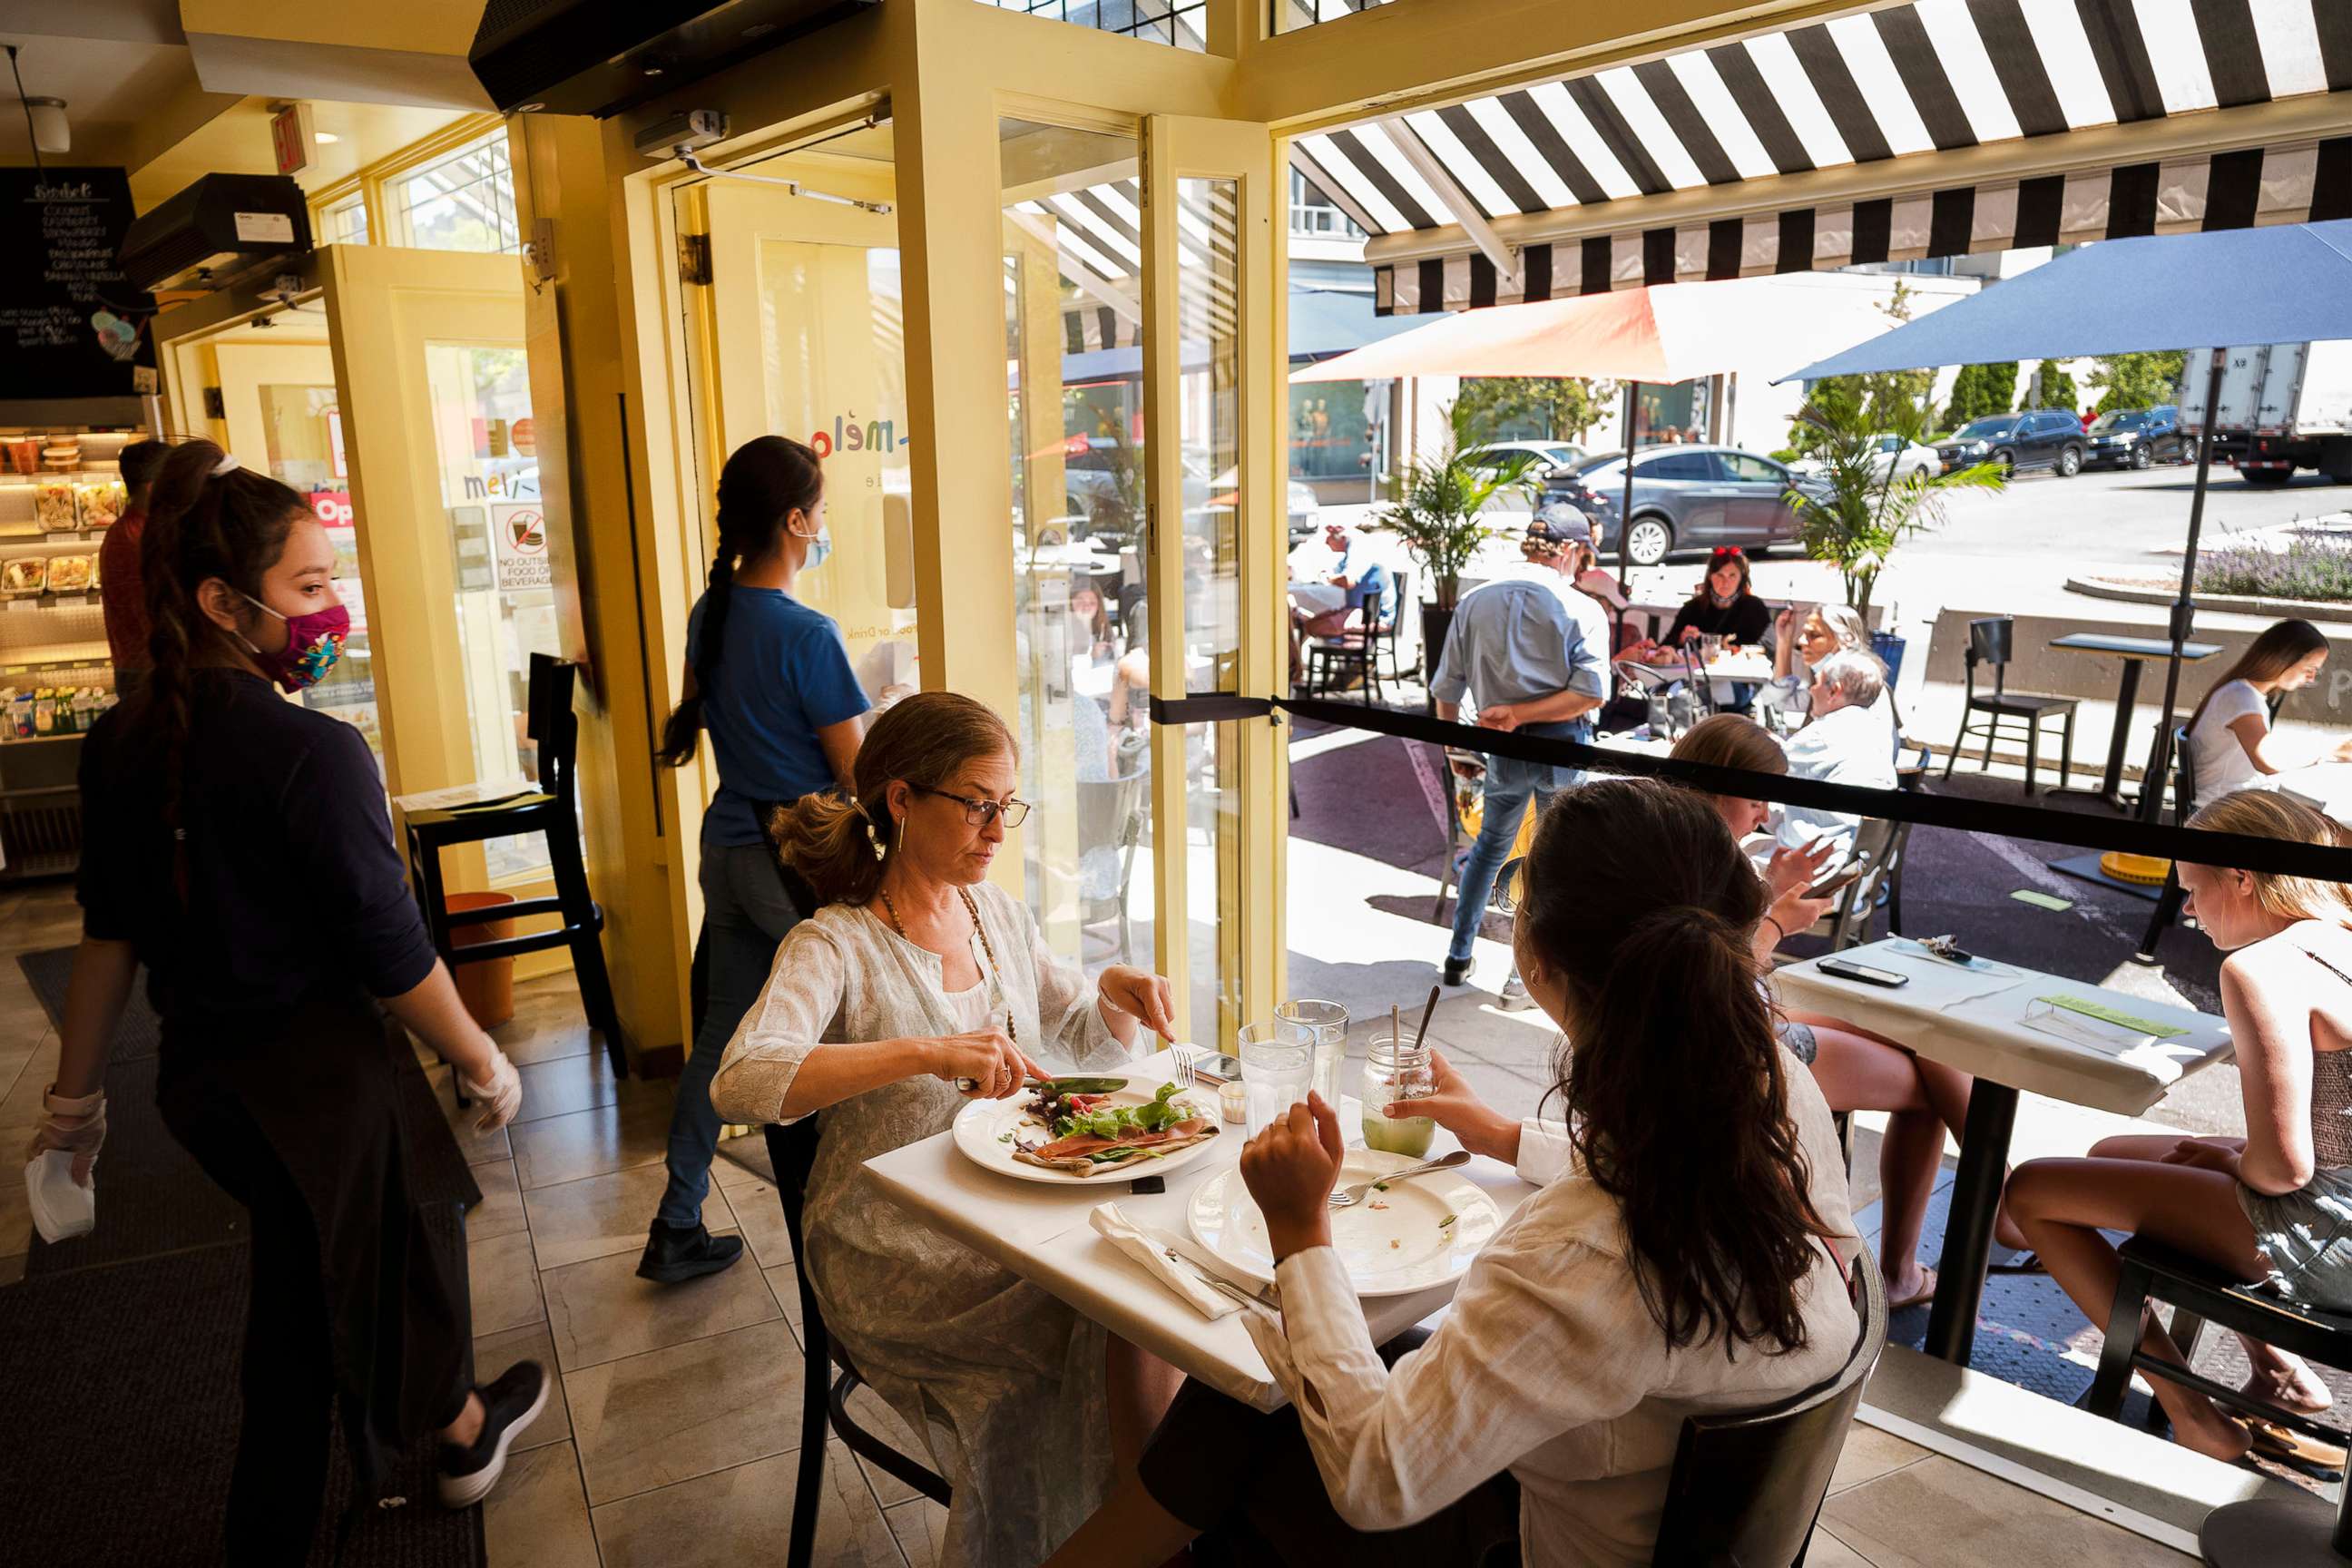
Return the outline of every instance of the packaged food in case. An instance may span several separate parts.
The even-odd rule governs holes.
[[[40,557],[18,557],[0,563],[0,593],[11,596],[36,595],[44,590],[47,575],[47,561]]]
[[[71,480],[46,478],[36,486],[36,505],[37,520],[43,530],[52,531],[73,531],[79,527],[74,486]]]
[[[88,530],[112,526],[127,508],[127,488],[119,479],[77,481],[73,488],[79,525]]]
[[[91,582],[91,556],[80,554],[53,556],[47,561],[47,584],[48,591],[54,593],[79,593],[88,590]]]

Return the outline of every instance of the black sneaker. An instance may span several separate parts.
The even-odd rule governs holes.
[[[659,1283],[675,1283],[725,1269],[736,1262],[744,1250],[740,1236],[712,1236],[701,1222],[683,1228],[655,1221],[636,1272],[639,1277]]]
[[[474,1444],[465,1447],[446,1443],[439,1445],[437,1487],[441,1504],[455,1510],[478,1504],[496,1485],[503,1473],[512,1438],[543,1412],[551,1385],[542,1365],[524,1360],[490,1383],[475,1390],[486,1407],[483,1426]]]
[[[1444,961],[1443,968],[1443,982],[1448,987],[1462,986],[1475,969],[1475,957],[1457,961],[1449,957]]]

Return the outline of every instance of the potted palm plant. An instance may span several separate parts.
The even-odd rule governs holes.
[[[2007,482],[1999,464],[1986,463],[1934,476],[1917,472],[1899,479],[1879,445],[1886,434],[1915,441],[1924,427],[1925,415],[1908,403],[1869,409],[1859,399],[1820,398],[1799,416],[1804,439],[1821,465],[1788,491],[1786,499],[1799,521],[1807,555],[1838,567],[1849,604],[1867,616],[1875,583],[1897,544],[1913,533],[1941,523],[1948,497],[1961,489],[1998,490]]]
[[[1391,481],[1391,499],[1373,508],[1372,528],[1395,535],[1430,582],[1430,596],[1421,606],[1423,672],[1433,677],[1460,593],[1460,576],[1485,541],[1496,532],[1481,520],[1485,509],[1497,498],[1524,495],[1532,508],[1540,500],[1541,481],[1531,474],[1531,455],[1482,457],[1474,461],[1465,454],[1480,441],[1476,413],[1457,403],[1445,409],[1447,427],[1438,450],[1409,458]]]

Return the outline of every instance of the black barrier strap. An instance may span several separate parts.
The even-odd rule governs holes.
[[[2352,850],[2022,805],[1977,801],[1906,790],[1882,790],[1655,757],[1565,740],[1486,729],[1384,708],[1318,699],[1270,699],[1223,695],[1151,701],[1153,721],[1179,725],[1272,716],[1278,710],[1323,723],[1535,763],[1664,778],[1717,794],[1959,831],[2186,860],[2193,863],[2352,883]]]

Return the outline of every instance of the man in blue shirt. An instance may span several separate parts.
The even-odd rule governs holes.
[[[1478,726],[1500,731],[1582,741],[1592,739],[1591,714],[1606,699],[1607,650],[1586,636],[1578,595],[1561,571],[1578,559],[1571,552],[1537,555],[1464,596],[1456,609],[1430,693],[1440,720],[1456,721],[1465,694],[1472,700]],[[1443,969],[1446,985],[1462,985],[1473,969],[1473,949],[1497,873],[1512,849],[1523,816],[1531,800],[1538,811],[1559,791],[1581,783],[1578,770],[1490,756],[1486,763],[1483,820],[1460,876],[1453,935]],[[1551,543],[1549,525],[1540,520],[1530,525],[1530,540]]]
[[[1361,542],[1355,530],[1337,520],[1325,526],[1325,543],[1336,559],[1320,584],[1293,582],[1290,588],[1292,626],[1291,666],[1294,683],[1299,679],[1303,639],[1338,636],[1354,626],[1369,632],[1392,624],[1397,611],[1398,591],[1396,580],[1387,566],[1367,555],[1359,559],[1354,552]]]

